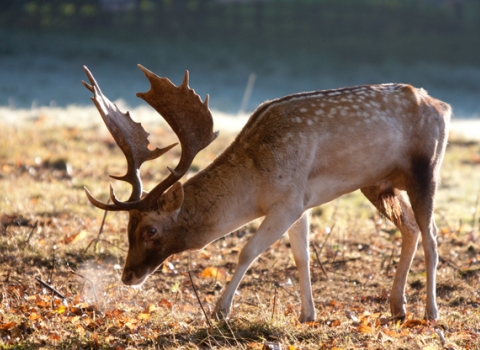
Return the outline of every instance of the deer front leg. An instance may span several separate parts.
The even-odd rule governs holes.
[[[263,252],[281,237],[299,217],[291,214],[276,210],[268,213],[257,231],[254,235],[247,243],[240,252],[238,266],[230,282],[218,301],[214,310],[213,316],[219,319],[227,318],[230,313],[233,297],[245,273],[252,263]]]
[[[312,295],[310,274],[309,251],[309,231],[310,219],[309,212],[305,212],[302,216],[288,231],[292,251],[299,274],[300,293],[301,301],[301,312],[299,320],[301,323],[315,320],[316,314]]]

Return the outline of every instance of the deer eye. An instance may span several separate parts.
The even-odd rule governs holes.
[[[153,237],[157,232],[157,229],[155,227],[151,227],[147,229],[146,232],[149,237]]]

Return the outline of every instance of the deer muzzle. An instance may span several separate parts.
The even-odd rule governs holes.
[[[132,286],[141,284],[145,281],[149,274],[148,270],[139,274],[134,270],[129,268],[125,267],[121,278],[122,282],[126,285]]]

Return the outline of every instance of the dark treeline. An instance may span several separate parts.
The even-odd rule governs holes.
[[[393,58],[404,60],[432,60],[453,63],[480,64],[480,0],[268,0],[233,1],[229,0],[1,0],[0,5],[0,27],[33,30],[57,30],[88,33],[101,31],[127,36],[133,36],[141,34],[143,38],[153,37],[169,39],[205,40],[222,44],[233,44],[243,46],[262,47],[272,50],[290,50],[301,48],[321,52],[332,52],[343,57],[369,61]]]

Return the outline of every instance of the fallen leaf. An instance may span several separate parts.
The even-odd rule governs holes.
[[[81,316],[71,316],[73,317],[69,317],[69,321],[73,324],[78,324],[76,323],[80,320]]]
[[[259,350],[263,349],[263,345],[264,344],[251,342],[247,344],[247,350]]]
[[[64,312],[68,309],[65,305],[61,304],[62,305],[59,305],[55,311],[56,312],[60,314],[66,313]]]
[[[111,311],[107,311],[106,315],[110,318],[117,318],[124,313],[124,311],[119,309],[115,309]]]
[[[302,326],[306,326],[309,327],[316,328],[320,326],[320,323],[319,323],[315,321],[310,321],[306,322],[298,325]]]
[[[224,279],[226,276],[225,270],[223,269],[219,269],[215,267],[211,266],[204,269],[199,275],[199,277],[203,278],[207,278]]]
[[[0,330],[9,330],[15,326],[16,326],[16,323],[14,322],[10,322],[8,323],[7,323],[0,325]]]
[[[14,169],[11,165],[5,164],[2,167],[2,171],[4,174],[12,172],[13,168]]]
[[[202,259],[209,260],[211,258],[211,254],[207,251],[206,250],[202,250],[200,253]]]
[[[143,312],[146,313],[151,313],[157,310],[158,308],[153,304],[149,304],[145,309]]]
[[[185,304],[180,307],[180,308],[182,311],[190,313],[195,313],[200,309],[196,306],[188,304]]]
[[[36,305],[41,308],[49,308],[51,305],[52,304],[48,301],[44,299],[42,299],[38,294],[36,297]]]
[[[84,335],[86,332],[82,325],[78,323],[75,326],[75,331],[80,335]]]
[[[338,303],[334,300],[333,300],[329,302],[328,301],[327,306],[336,307]]]
[[[39,314],[38,314],[34,312],[30,314],[28,318],[32,321],[34,321],[42,318],[41,317]]]
[[[131,319],[127,322],[126,322],[124,326],[130,329],[131,330],[133,330],[135,328],[138,321],[135,319]]]
[[[410,333],[405,329],[401,331],[398,331],[386,328],[382,328],[381,331],[386,335],[393,338],[404,336],[408,336]]]
[[[74,244],[84,239],[88,234],[89,233],[85,230],[81,230],[81,231],[73,235],[65,237],[61,242],[61,243],[68,244]]]
[[[424,320],[418,319],[411,319],[406,321],[400,326],[403,328],[411,328],[422,325],[422,326],[426,326],[427,324],[428,323]]]
[[[139,320],[143,320],[148,321],[150,318],[150,313],[141,312],[143,313],[139,313],[137,317]]]
[[[337,327],[341,325],[341,321],[337,319],[335,320],[333,320],[327,321],[327,325],[331,327]]]
[[[51,333],[49,336],[49,339],[53,340],[58,341],[60,340],[60,336],[57,332],[53,332],[55,333]]]
[[[170,309],[174,306],[173,305],[170,301],[166,299],[162,299],[159,303],[159,305],[160,305],[168,309]]]
[[[361,332],[359,333],[364,333],[364,334],[368,333],[372,333],[374,329],[373,328],[373,327],[367,325],[361,324],[358,328],[357,326],[357,331]]]

